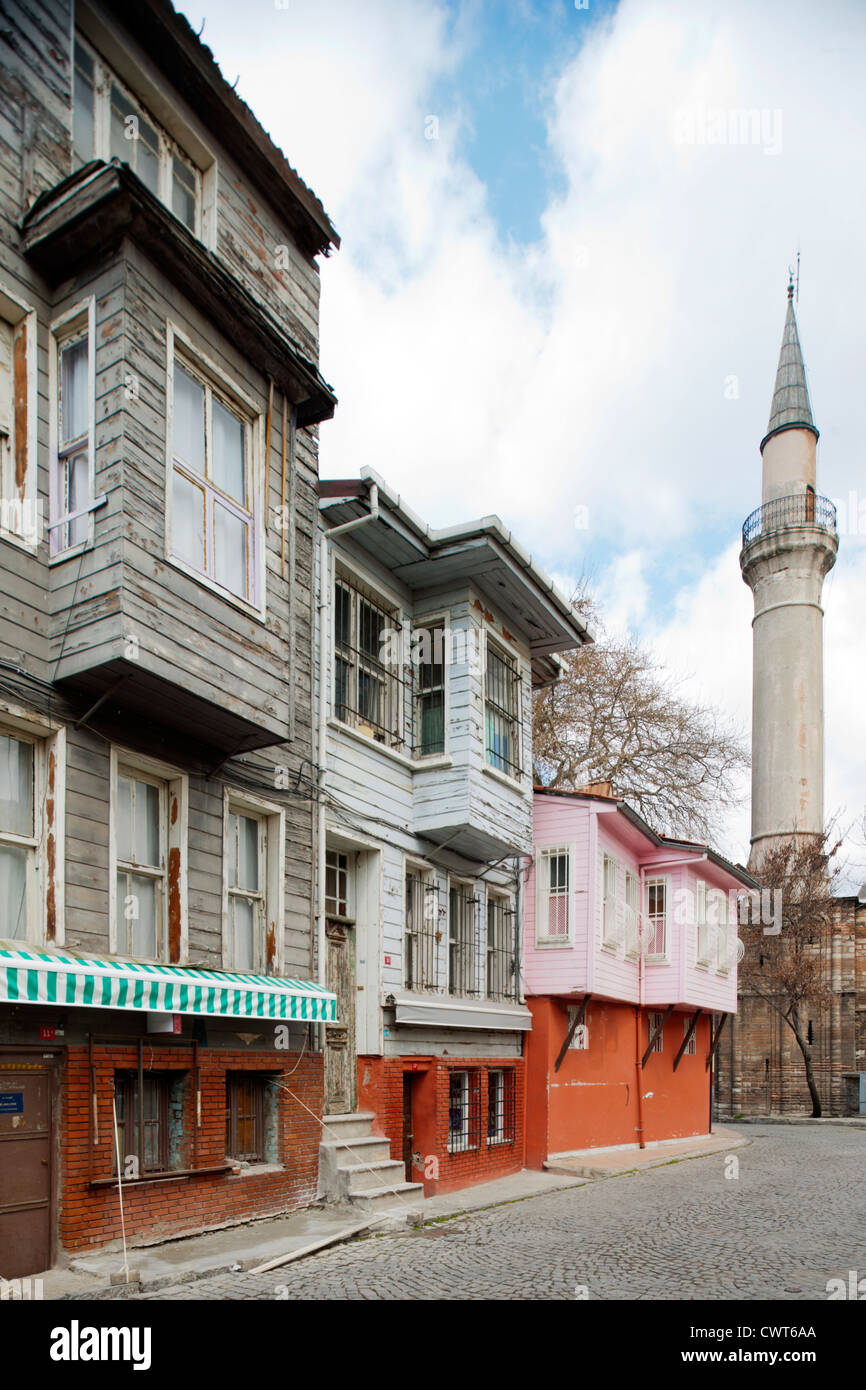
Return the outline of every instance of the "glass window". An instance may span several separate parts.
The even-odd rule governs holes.
[[[488,998],[500,1000],[516,1000],[518,996],[519,973],[517,927],[517,915],[509,898],[490,893],[487,902],[487,966],[486,977]]]
[[[34,772],[35,752],[33,744],[5,734],[0,734],[0,910],[4,936],[13,940],[27,939],[30,914],[29,897],[36,854]]]
[[[58,393],[56,405],[58,448],[56,470],[53,478],[51,552],[55,554],[87,542],[90,534],[90,490],[91,486],[90,431],[92,412],[90,373],[90,343],[88,333],[79,326],[57,340],[58,370]]]
[[[513,777],[520,776],[519,717],[519,675],[516,662],[488,642],[486,662],[485,698],[486,736],[486,759],[489,765]]]
[[[568,849],[563,847],[542,850],[538,863],[539,885],[537,936],[541,939],[567,941],[570,934],[570,858]]]
[[[449,994],[474,995],[478,993],[476,974],[476,900],[473,887],[467,884],[452,884],[449,893]]]
[[[480,1096],[477,1072],[452,1070],[449,1077],[449,1131],[448,1146],[449,1152],[463,1152],[478,1147],[480,1123]]]
[[[444,652],[445,630],[443,624],[439,623],[415,633],[418,643],[416,662],[417,682],[416,725],[416,754],[421,757],[443,753],[445,749],[445,669]]]
[[[139,1096],[139,1079],[137,1073],[117,1072],[115,1076],[114,1097],[117,1126],[117,1138],[122,1170],[127,1177],[167,1171],[179,1164],[172,1161],[169,1142],[169,1119],[170,1107],[179,1103],[182,1075],[146,1072],[142,1079],[142,1088]]]
[[[250,1163],[265,1162],[265,1104],[268,1081],[266,1075],[230,1073],[226,1075],[226,1130],[225,1151],[227,1157]]]
[[[115,810],[115,850],[117,866],[117,930],[118,951],[138,959],[153,960],[166,959],[165,926],[166,887],[165,882],[165,784],[143,779],[140,774],[118,771]]]
[[[92,55],[76,40],[74,49],[73,104],[73,145],[75,157],[83,164],[90,162],[94,157],[94,134],[95,130],[94,113],[95,106],[94,75],[94,61]]]
[[[648,942],[647,953],[650,959],[665,957],[667,949],[667,887],[666,880],[662,878],[647,879],[646,890],[647,896]]]
[[[327,850],[326,856],[325,905],[327,914],[332,917],[346,919],[349,915],[349,856],[341,851]]]
[[[388,634],[396,630],[397,616],[347,579],[340,576],[334,587],[334,715],[339,719],[380,742],[398,746],[404,742],[400,736],[401,707],[400,692],[402,681],[386,650]]]
[[[265,904],[265,850],[266,824],[260,817],[230,810],[228,821],[228,968],[239,972],[258,973],[264,969],[265,944],[264,939]]]
[[[173,466],[171,546],[172,555],[236,596],[255,603],[254,529],[255,519],[249,503],[248,459],[250,427],[211,385],[176,360],[174,370],[172,445]]]
[[[408,990],[423,991],[435,991],[438,987],[438,893],[431,874],[421,869],[409,868],[406,873],[405,888],[404,973],[405,986]]]

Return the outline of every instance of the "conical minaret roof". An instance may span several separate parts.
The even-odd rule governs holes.
[[[761,452],[770,437],[784,430],[792,428],[804,428],[812,431],[817,440],[819,433],[813,421],[793,301],[794,284],[789,282],[787,310],[767,433],[761,443]]]

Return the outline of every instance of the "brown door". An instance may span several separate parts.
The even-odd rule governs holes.
[[[412,1159],[414,1143],[413,1122],[413,1108],[412,1101],[414,1076],[410,1073],[403,1073],[403,1122],[402,1157],[405,1167],[405,1177],[407,1182],[417,1181],[413,1176],[413,1166]]]
[[[16,1055],[0,1055],[0,1276],[9,1279],[38,1273],[50,1267],[52,1260],[51,1222],[52,1166],[52,1095],[53,1069],[43,1062]]]
[[[355,1109],[357,1076],[355,1032],[355,1001],[356,987],[355,964],[355,932],[353,927],[339,922],[328,922],[326,926],[327,954],[327,988],[335,993],[337,998],[337,1024],[326,1024],[325,1077],[325,1114],[351,1114]]]

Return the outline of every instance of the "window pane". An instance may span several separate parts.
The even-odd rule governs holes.
[[[359,626],[359,650],[369,656],[381,661],[382,651],[382,635],[385,625],[385,616],[360,598],[358,604]]]
[[[139,117],[139,135],[136,152],[136,172],[151,192],[158,197],[159,159],[159,142],[157,134],[152,125],[145,118]]]
[[[223,491],[243,505],[246,501],[244,458],[244,424],[214,396],[212,403],[213,456],[212,463],[212,481]]]
[[[69,456],[64,463],[65,474],[66,508],[69,514],[80,511],[88,506],[90,485],[88,459],[86,452]],[[70,547],[87,541],[89,532],[89,514],[84,514],[71,521],[66,528],[67,534],[66,544]]]
[[[195,232],[196,207],[194,178],[175,157],[172,187],[172,212],[187,226],[190,231]],[[192,181],[192,189],[187,185],[186,176]]]
[[[129,884],[128,891],[131,901],[126,908],[130,954],[136,957],[152,959],[158,957],[158,923],[159,897],[158,884],[153,880],[140,875],[123,876]]]
[[[159,788],[152,784],[136,781],[134,785],[135,793],[134,826],[134,862],[144,865],[160,867],[159,824]]]
[[[205,500],[203,491],[175,470],[173,479],[172,548],[174,554],[185,561],[201,573],[205,572]]]
[[[60,443],[61,447],[86,435],[89,427],[88,392],[88,339],[84,338],[61,348],[61,358]]]
[[[111,116],[110,151],[112,156],[135,167],[135,138],[138,127],[138,113],[136,108],[130,103],[116,84],[112,83],[111,90]]]
[[[237,886],[254,891],[259,889],[259,822],[251,817],[241,816],[237,818],[238,824],[238,853]]]
[[[174,370],[173,439],[173,453],[175,458],[183,462],[191,470],[203,475],[205,471],[204,446],[205,393],[203,386],[177,363]]]
[[[116,816],[116,853],[119,860],[125,862],[130,862],[133,856],[132,815],[132,780],[124,776],[118,776],[117,787]]]
[[[214,579],[231,592],[243,597],[247,597],[247,546],[248,524],[219,504],[214,502]]]
[[[335,587],[335,641],[337,645],[351,648],[351,596],[349,590],[338,583]]]
[[[75,153],[85,164],[94,158],[94,111],[93,62],[89,54],[77,43],[75,49],[74,98],[73,124]]]
[[[254,905],[250,900],[235,895],[230,901],[230,908],[232,916],[233,966],[234,970],[251,972],[255,969],[254,946]]]
[[[0,844],[0,910],[3,934],[12,940],[25,939],[27,928],[26,895],[26,882],[28,851],[23,847]]]
[[[444,693],[439,691],[430,694],[422,695],[420,704],[421,710],[420,754],[425,755],[444,752]]]
[[[34,832],[33,761],[33,745],[8,736],[0,736],[0,830],[24,836],[32,836]]]

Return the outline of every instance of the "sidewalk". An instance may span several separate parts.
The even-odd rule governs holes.
[[[650,1144],[643,1150],[629,1146],[604,1149],[590,1149],[556,1155],[545,1163],[545,1170],[552,1174],[573,1174],[589,1180],[602,1179],[661,1166],[684,1159],[691,1159],[729,1151],[749,1144],[751,1140],[730,1130],[716,1127],[711,1135],[701,1136]]]
[[[312,1206],[279,1218],[267,1219],[147,1246],[136,1246],[127,1251],[131,1283],[123,1282],[123,1250],[102,1251],[71,1256],[66,1267],[58,1267],[34,1277],[41,1279],[45,1300],[96,1300],[159,1295],[159,1289],[186,1283],[210,1275],[254,1268],[280,1256],[320,1243],[354,1238],[364,1217],[357,1209],[334,1205]],[[751,1140],[719,1129],[712,1135],[641,1150],[590,1150],[583,1154],[562,1155],[547,1165],[547,1171],[523,1170],[517,1174],[424,1200],[421,1210],[422,1224],[426,1224],[583,1185],[589,1181],[743,1146]]]
[[[813,1125],[844,1128],[857,1128],[866,1129],[866,1116],[836,1117],[788,1116],[769,1115],[765,1116],[749,1116],[739,1115],[726,1117],[726,1123],[738,1125],[758,1124],[797,1125]]]

